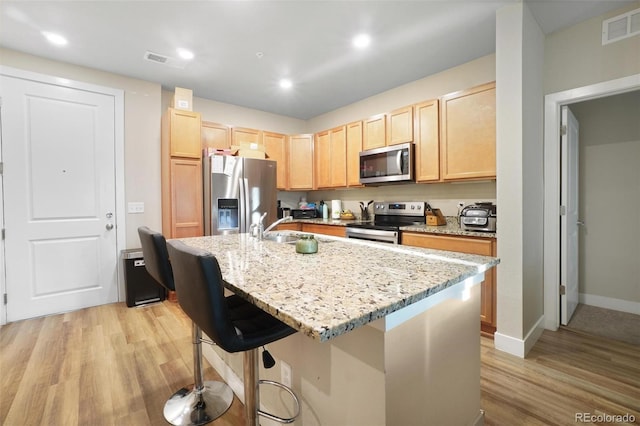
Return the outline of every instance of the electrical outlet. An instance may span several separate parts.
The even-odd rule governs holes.
[[[137,214],[144,213],[144,202],[129,202],[128,204],[128,208],[127,210],[129,214]]]
[[[284,386],[291,387],[292,377],[292,373],[291,366],[286,363],[287,362],[281,361],[280,360],[281,368],[281,382]]]

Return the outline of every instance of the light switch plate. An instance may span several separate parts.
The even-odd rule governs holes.
[[[128,205],[128,213],[131,214],[135,214],[144,213],[144,202],[129,202]]]

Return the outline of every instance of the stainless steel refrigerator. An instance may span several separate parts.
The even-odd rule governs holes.
[[[263,223],[265,228],[277,219],[276,162],[270,160],[218,155],[213,154],[203,159],[204,189],[204,213],[205,235],[212,235],[249,232],[250,225],[257,222],[264,212],[268,213]]]

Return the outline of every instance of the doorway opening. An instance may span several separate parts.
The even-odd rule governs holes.
[[[585,130],[587,134],[591,133],[589,145],[593,146],[580,161],[581,166],[588,166],[591,173],[581,176],[580,222],[585,224],[580,227],[579,262],[578,271],[581,276],[589,279],[580,283],[580,303],[577,312],[584,311],[582,305],[626,310],[631,315],[638,309],[639,301],[637,295],[640,290],[637,274],[632,274],[615,263],[621,256],[616,259],[611,242],[602,241],[602,234],[612,239],[617,231],[612,228],[612,223],[620,224],[617,228],[633,232],[631,224],[634,213],[638,222],[638,213],[629,210],[626,218],[620,214],[622,206],[613,205],[616,196],[624,198],[625,188],[621,189],[615,179],[621,179],[623,185],[634,185],[624,173],[630,167],[616,167],[616,158],[623,162],[637,157],[616,152],[630,149],[635,150],[640,141],[605,146],[605,141],[614,142],[611,131],[599,135],[594,131]],[[555,330],[559,327],[561,316],[560,292],[561,286],[561,260],[565,254],[559,244],[562,233],[561,182],[561,172],[563,164],[560,148],[560,122],[562,107],[570,105],[579,118],[599,103],[614,101],[616,95],[633,97],[632,92],[640,91],[640,74],[620,79],[552,94],[545,96],[545,162],[544,171],[545,187],[544,230],[545,328]],[[590,117],[581,121],[580,136],[585,134],[584,127],[593,124]],[[634,238],[629,238],[630,244],[637,244],[638,238],[637,232]],[[615,164],[605,167],[604,159],[610,159]],[[634,292],[635,297],[626,297],[624,291]],[[620,271],[627,275],[616,276],[613,270]],[[603,183],[602,172],[607,175],[607,181]],[[618,303],[626,298],[631,299],[626,303]],[[596,267],[600,275],[594,273]],[[613,301],[613,306],[605,305]]]

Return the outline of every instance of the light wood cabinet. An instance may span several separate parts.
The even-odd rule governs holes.
[[[444,96],[441,100],[441,134],[440,139],[442,180],[448,180],[481,179],[488,178],[492,179],[496,177],[496,117],[495,82],[493,82]]]
[[[409,106],[390,112],[387,116],[387,136],[386,145],[393,145],[402,143],[413,142],[414,138],[414,127],[413,106]]]
[[[346,237],[346,228],[343,226],[328,225],[320,224],[302,223],[301,231],[309,233],[329,235],[341,237]]]
[[[171,234],[172,238],[179,238],[203,235],[203,228],[202,169],[201,160],[175,158],[171,158],[171,200],[172,225]]]
[[[245,128],[237,127],[232,127],[232,145],[240,145],[243,143],[249,143],[262,144],[262,131],[254,129]]]
[[[201,127],[201,114],[169,108],[162,116],[161,149],[162,231],[166,238],[174,238],[198,236],[203,236],[202,190]]]
[[[415,165],[416,182],[423,182],[438,181],[440,177],[439,134],[439,121],[438,100],[432,100],[415,105],[415,154],[416,158]]]
[[[384,147],[386,144],[386,114],[381,114],[369,118],[364,121],[363,150],[367,150],[375,148]]]
[[[202,148],[229,149],[231,145],[231,128],[225,125],[206,121],[202,121],[201,134],[201,138]]]
[[[330,133],[331,155],[330,159],[331,171],[331,187],[335,188],[340,187],[345,187],[347,183],[346,178],[346,126],[341,126],[331,130]]]
[[[264,131],[263,134],[263,142],[268,159],[272,160],[277,162],[277,189],[284,190],[288,188],[288,168],[287,153],[288,149],[287,136],[283,134],[268,132]]]
[[[331,140],[329,131],[324,131],[316,134],[315,137],[315,155],[316,185],[317,188],[327,188],[331,187]]]
[[[401,243],[405,245],[458,252],[470,254],[475,254],[489,256],[496,256],[497,252],[497,244],[495,238],[483,238],[463,237],[445,236],[421,233],[401,232]],[[491,334],[495,333],[496,325],[496,269],[492,268],[485,273],[485,279],[481,284],[481,331]]]
[[[170,151],[170,156],[174,157],[193,158],[201,158],[201,143],[200,139],[201,125],[201,117],[199,113],[177,109],[169,108],[167,118],[169,121],[168,130],[169,132],[168,137],[171,142],[169,147]]]
[[[359,154],[362,150],[363,132],[362,120],[348,124],[346,127],[346,160],[347,186],[351,187],[356,186],[361,186],[359,179],[360,177],[360,159]]]
[[[289,136],[288,162],[289,176],[289,189],[294,190],[309,190],[313,189],[314,155],[314,139],[312,134],[302,134],[300,135],[293,135]]]

